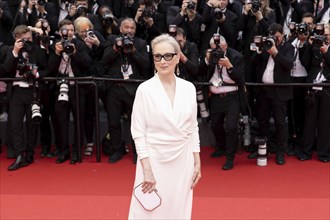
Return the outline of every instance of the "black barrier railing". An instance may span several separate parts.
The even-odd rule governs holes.
[[[76,95],[77,99],[76,100],[77,110],[76,114],[77,121],[75,122],[77,127],[77,143],[78,149],[78,153],[79,157],[78,158],[81,163],[82,157],[80,138],[81,137],[80,120],[79,97],[79,89],[80,85],[92,85],[94,89],[95,99],[95,132],[96,150],[97,162],[101,162],[101,157],[100,134],[99,110],[98,99],[98,90],[97,85],[95,81],[111,82],[126,83],[141,83],[145,81],[141,79],[121,79],[117,78],[97,77],[87,76],[89,77],[45,77],[41,79],[38,79],[38,81],[59,81],[63,79],[75,81],[76,89]],[[296,86],[311,87],[315,86],[322,87],[330,87],[330,83],[278,83],[271,84],[257,83],[246,82],[244,85],[247,86],[257,86],[280,87],[285,87],[289,86],[296,87]],[[9,82],[18,81],[22,81],[27,80],[24,78],[1,78],[0,81]],[[193,84],[203,86],[209,86],[213,84],[209,82],[192,82]],[[220,86],[240,86],[243,84],[229,84],[225,83]]]

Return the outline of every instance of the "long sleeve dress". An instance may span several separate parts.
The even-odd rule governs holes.
[[[156,180],[156,188],[162,198],[162,205],[151,212],[145,211],[133,195],[132,197],[129,214],[129,219],[191,219],[193,191],[191,188],[194,169],[194,161],[193,152],[200,152],[197,113],[196,91],[193,84],[180,78],[176,77],[176,89],[174,101],[172,105],[160,80],[157,74],[154,77],[140,85],[137,91],[133,107],[131,127],[131,132],[134,139],[139,160],[148,157]],[[144,179],[142,167],[139,161],[136,167],[136,174],[134,187],[142,183]]]

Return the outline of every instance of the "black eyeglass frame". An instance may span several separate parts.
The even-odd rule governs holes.
[[[152,56],[154,61],[156,62],[160,62],[162,59],[163,57],[165,61],[171,61],[176,54],[177,56],[177,53],[166,53],[162,55],[160,54],[153,54]],[[155,56],[159,56],[159,60],[158,58],[155,58]],[[165,57],[168,56],[167,58]]]

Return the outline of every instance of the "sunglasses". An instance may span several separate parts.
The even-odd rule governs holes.
[[[160,62],[163,57],[165,60],[165,61],[169,61],[172,60],[175,55],[177,55],[177,53],[165,53],[164,55],[158,54],[153,54],[153,60],[157,62]]]

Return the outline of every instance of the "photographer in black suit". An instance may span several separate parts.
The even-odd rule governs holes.
[[[188,40],[197,44],[198,45],[200,41],[201,33],[201,27],[202,19],[201,15],[197,12],[197,0],[182,0],[182,3],[181,7],[177,6],[172,6],[168,8],[166,20],[167,26],[171,25],[175,25],[184,29],[185,32]]]
[[[110,44],[106,48],[103,56],[102,63],[109,68],[106,76],[113,78],[124,79],[145,79],[150,78],[149,70],[148,69],[150,60],[147,50],[147,45],[145,41],[135,37],[136,25],[134,20],[130,18],[126,18],[121,21],[120,28],[121,36],[110,36],[108,40]],[[114,163],[121,159],[125,151],[125,145],[122,139],[121,124],[121,116],[124,110],[130,118],[136,90],[138,85],[134,83],[106,82],[106,99],[107,101],[106,105],[108,117],[109,130],[113,147],[116,151],[109,157],[109,162]],[[136,163],[136,153],[133,145],[134,161]]]
[[[269,34],[267,38],[255,37],[256,48],[257,52],[254,53],[252,59],[252,64],[257,67],[257,82],[261,82],[266,84],[281,83],[291,83],[291,69],[293,68],[295,47],[290,42],[284,43],[283,27],[279,24],[275,23],[270,26],[268,30]],[[259,132],[262,138],[267,139],[268,135],[269,121],[272,114],[275,122],[276,132],[275,148],[276,154],[276,163],[280,165],[286,164],[284,154],[287,146],[288,136],[288,124],[286,119],[287,115],[287,103],[293,96],[293,92],[292,87],[285,87],[263,86],[256,91],[257,101],[257,116],[259,124]]]
[[[50,48],[49,63],[49,71],[53,76],[64,77],[79,77],[86,76],[90,73],[90,69],[93,61],[89,54],[88,48],[85,43],[77,40],[74,37],[75,30],[72,21],[65,19],[59,23],[59,32],[61,36],[61,40],[54,45],[54,47]],[[59,152],[59,156],[55,163],[62,163],[69,159],[70,159],[69,134],[69,127],[68,123],[70,120],[70,112],[71,110],[74,120],[74,140],[75,142],[72,146],[72,154],[70,164],[75,164],[79,161],[78,150],[77,141],[77,133],[80,128],[80,134],[83,134],[81,128],[76,127],[77,117],[77,112],[76,99],[80,97],[76,97],[75,82],[71,80],[61,80],[58,84],[58,97],[55,104],[55,113],[54,128]],[[83,143],[82,136],[79,143]]]
[[[9,114],[10,120],[9,120],[14,149],[16,154],[16,161],[8,167],[8,171],[16,170],[24,166],[31,164],[34,160],[34,148],[37,142],[37,138],[38,132],[36,123],[41,121],[40,106],[36,78],[48,75],[47,66],[47,56],[40,48],[33,45],[32,33],[28,27],[24,25],[20,25],[15,28],[13,33],[16,40],[13,48],[7,56],[7,67],[6,72],[10,73],[10,77],[23,77],[27,80],[21,81],[14,81],[12,84],[12,96],[10,102]],[[26,120],[27,143],[24,143],[24,128],[23,123],[24,116]]]
[[[204,26],[205,30],[203,31],[202,36],[203,41],[201,41],[201,52],[207,49],[209,45],[209,41],[214,33],[218,33],[224,36],[227,41],[229,47],[235,48],[235,45],[237,37],[237,28],[238,16],[230,10],[227,10],[228,0],[221,1],[219,0],[209,0],[205,6],[202,16],[202,22]]]
[[[215,136],[218,147],[226,148],[226,161],[222,168],[225,170],[229,170],[233,168],[233,163],[237,149],[238,141],[238,122],[240,110],[240,101],[239,86],[222,86],[223,83],[234,84],[244,84],[244,65],[243,56],[236,50],[229,48],[224,37],[217,34],[214,35],[210,42],[211,48],[206,51],[205,59],[202,60],[200,66],[200,74],[204,75],[204,80],[213,84],[208,88],[211,94],[209,103],[211,124],[212,130]]]

